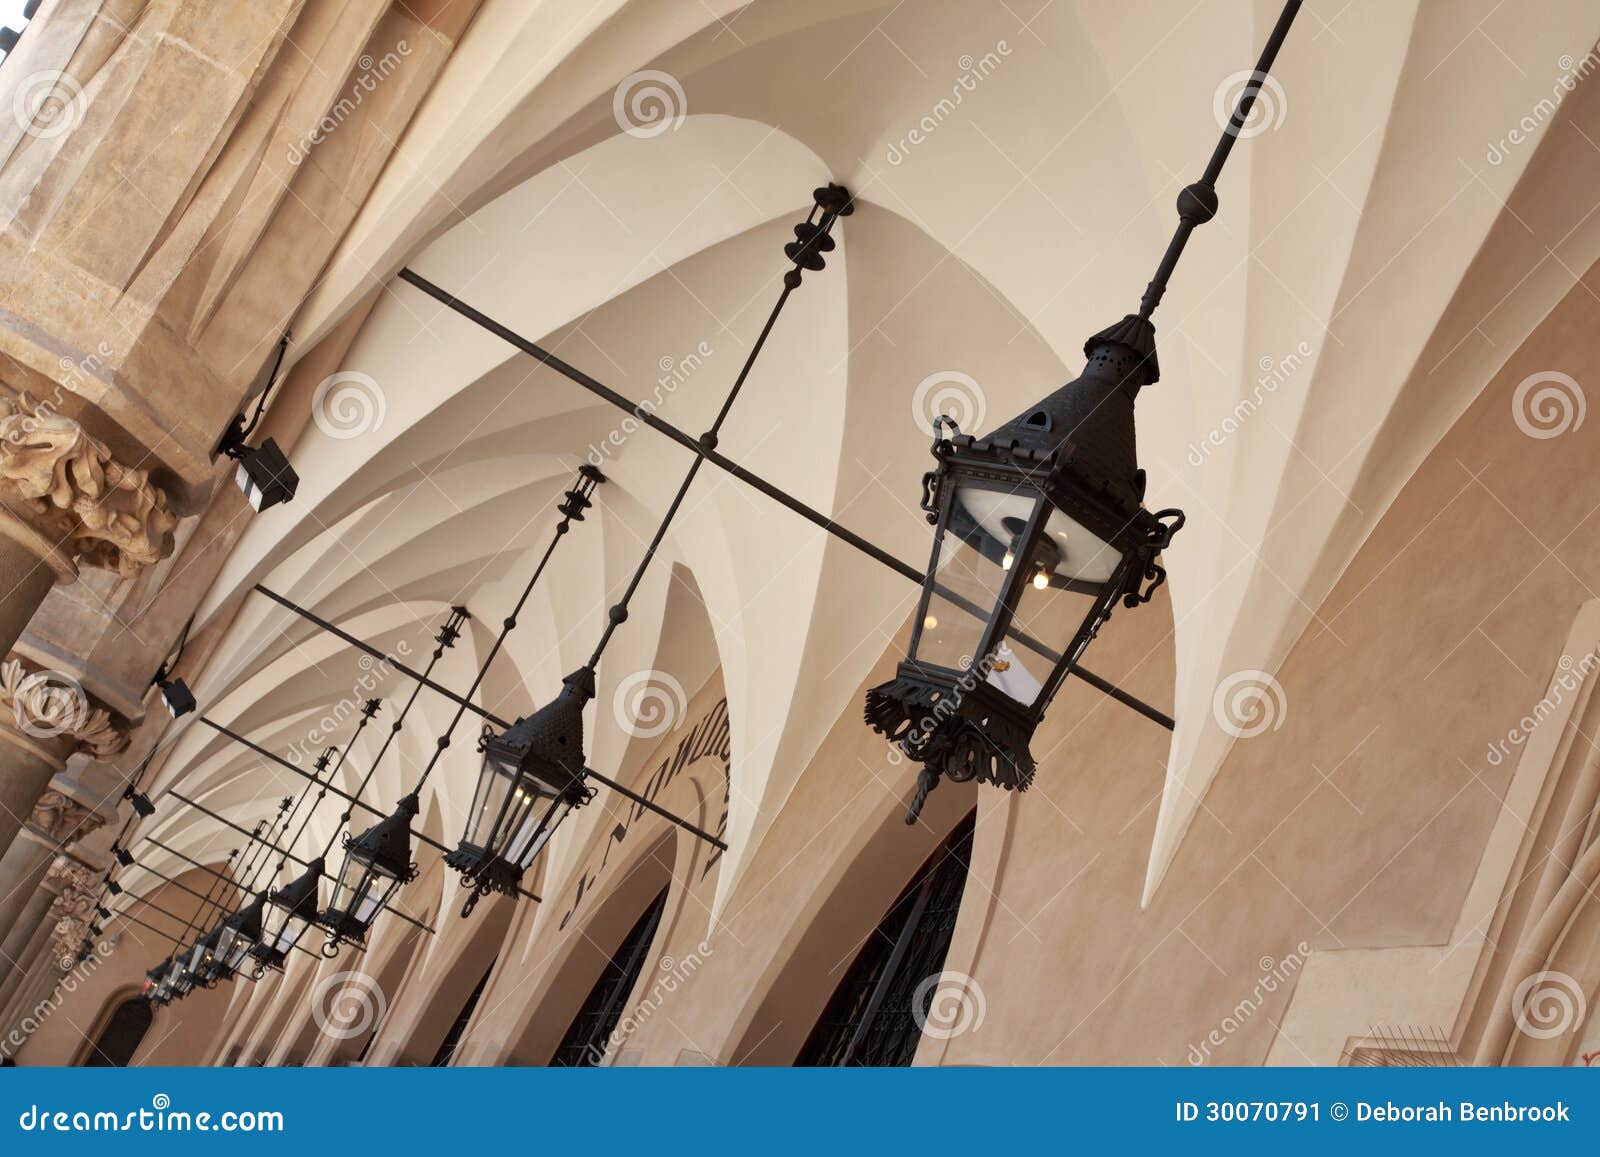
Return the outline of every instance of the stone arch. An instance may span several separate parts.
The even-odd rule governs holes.
[[[124,985],[108,995],[84,1036],[82,1046],[71,1063],[77,1067],[125,1067],[130,1063],[153,1022],[154,1012],[138,985]],[[113,1034],[117,1040],[108,1040]]]
[[[722,1053],[726,1063],[742,1065],[787,1065],[792,1063],[865,939],[874,930],[887,909],[930,855],[972,811],[978,797],[976,784],[947,784],[931,795],[917,825],[907,827],[899,800],[891,800],[858,829],[850,851],[836,859],[833,869],[817,879],[803,916],[774,948],[758,981],[752,987]]]

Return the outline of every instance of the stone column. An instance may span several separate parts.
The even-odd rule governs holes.
[[[33,906],[51,864],[66,846],[98,829],[105,821],[95,810],[57,791],[47,789],[35,803],[27,825],[0,858],[0,937],[9,937],[23,912]],[[9,967],[3,953],[4,940],[0,940],[0,978]],[[58,877],[68,870],[67,864],[56,867]]]
[[[19,960],[19,965],[5,981],[0,983],[0,1050],[11,1047],[12,1043],[8,1038],[11,1029],[33,1009],[62,973],[58,962],[50,953],[52,928],[47,920],[38,928]]]
[[[100,760],[121,751],[128,743],[128,734],[105,710],[94,705],[87,694],[73,680],[54,672],[32,670],[16,657],[0,661],[0,852],[6,851],[48,789],[52,777],[65,768],[68,757],[81,750]],[[4,899],[0,897],[0,919],[4,914]],[[61,795],[54,807],[67,800]]]

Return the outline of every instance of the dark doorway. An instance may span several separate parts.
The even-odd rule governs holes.
[[[449,1065],[455,1050],[468,1025],[486,986],[493,968],[492,960],[480,980],[466,1001],[458,1016],[445,1037],[431,1063],[431,1067],[445,1067]]]
[[[663,889],[641,916],[604,969],[571,1025],[550,1063],[559,1067],[590,1067],[598,1065],[605,1055],[608,1040],[623,1015],[623,1004],[638,978],[659,924],[668,892]]]
[[[123,1001],[114,1011],[84,1060],[83,1067],[126,1067],[149,1029],[153,1019],[153,1011],[148,1001],[141,997],[133,997]]]
[[[969,814],[921,868],[864,943],[819,1020],[795,1064],[805,1066],[907,1066],[912,1062],[922,1035],[921,1022],[934,995],[932,987],[919,995],[923,1008],[913,1009],[921,982],[941,972],[952,939],[971,856],[976,812]]]

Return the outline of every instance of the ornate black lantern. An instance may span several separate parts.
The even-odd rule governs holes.
[[[197,979],[187,970],[186,953],[179,953],[172,960],[169,970],[167,982],[171,995],[170,999],[180,999],[187,996],[192,991]]]
[[[165,1005],[171,1001],[173,993],[169,978],[173,962],[170,957],[146,972],[144,992],[147,999],[158,1005]]]
[[[411,855],[410,822],[420,812],[418,795],[414,792],[402,797],[395,811],[357,837],[345,837],[346,856],[329,905],[321,920],[329,933],[328,946],[343,941],[357,945],[364,944],[366,933],[376,918],[387,906],[400,885],[414,880],[419,873]]]
[[[593,670],[585,667],[567,677],[557,699],[529,716],[518,719],[499,736],[486,727],[478,744],[484,760],[459,848],[446,855],[446,864],[462,873],[471,892],[462,912],[468,914],[484,892],[515,893],[523,874],[568,813],[592,799],[594,792],[585,782],[582,711],[595,692]]]
[[[267,905],[262,920],[262,933],[249,954],[264,968],[280,968],[312,923],[318,923],[319,911],[318,896],[320,881],[326,865],[320,857],[311,862],[301,875],[282,888],[267,893]]]
[[[263,936],[263,921],[267,900],[266,892],[257,895],[238,912],[228,917],[218,928],[215,954],[219,977],[235,975]]]
[[[1155,559],[1184,521],[1181,511],[1143,509],[1145,479],[1135,460],[1134,405],[1138,390],[1158,379],[1153,327],[1147,319],[1132,315],[1086,342],[1087,364],[1081,376],[983,439],[964,434],[947,417],[937,420],[933,453],[939,465],[924,478],[923,508],[938,527],[906,658],[892,680],[867,692],[865,720],[924,766],[906,820],[912,822],[941,775],[956,781],[975,779],[1022,791],[1032,782],[1035,766],[1028,744],[1053,695],[1119,601],[1130,607],[1148,600],[1165,575]]]
[[[209,988],[215,986],[218,980],[218,962],[216,954],[220,931],[219,927],[200,937],[189,951],[185,965],[185,973],[191,980],[191,986],[196,985]]]

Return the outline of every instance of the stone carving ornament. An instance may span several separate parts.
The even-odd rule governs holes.
[[[105,818],[93,809],[57,791],[50,790],[44,793],[35,804],[29,822],[31,827],[52,842],[61,845],[85,838],[104,824]]]
[[[79,562],[130,577],[171,554],[177,517],[168,509],[165,493],[150,483],[146,471],[116,462],[109,449],[73,420],[24,395],[0,398],[0,502]]]
[[[91,868],[65,857],[58,857],[47,871],[45,881],[47,887],[60,887],[60,893],[51,905],[47,918],[54,922],[50,943],[51,951],[65,968],[71,966],[83,941],[90,937],[89,927],[95,907],[95,890],[96,874]]]
[[[88,696],[74,680],[57,672],[31,672],[16,658],[6,658],[0,665],[0,720],[8,712],[17,729],[40,740],[66,735],[75,747],[103,759],[127,747],[130,738],[114,723],[107,710],[92,706]]]

